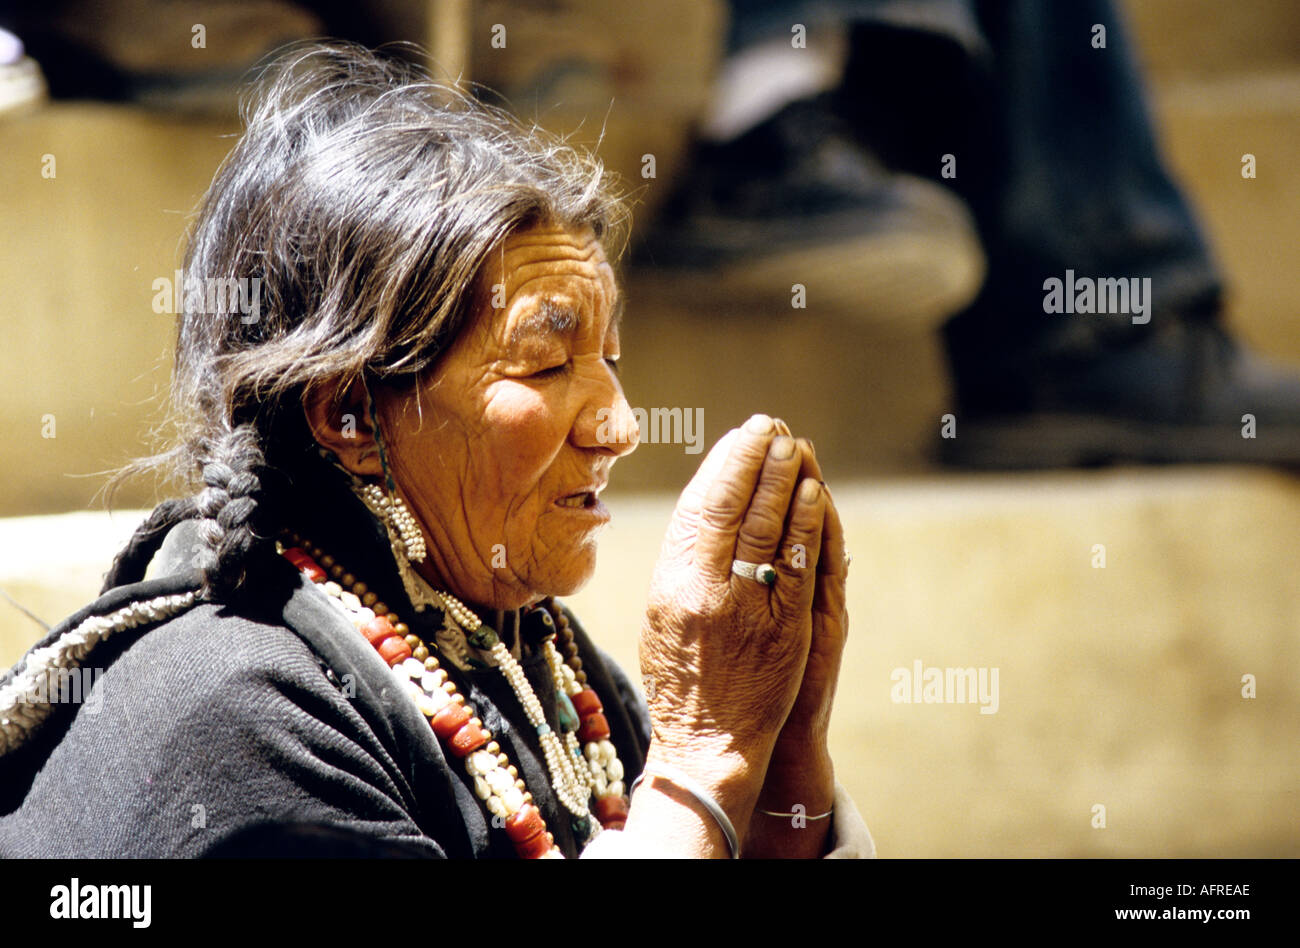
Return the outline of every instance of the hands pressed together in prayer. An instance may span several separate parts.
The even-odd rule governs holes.
[[[625,830],[677,855],[728,855],[726,840],[717,823],[692,795],[670,780],[653,778],[657,763],[685,774],[709,792],[733,822],[744,855],[815,858],[825,854],[830,818],[815,819],[833,809],[834,779],[827,743],[829,719],[847,630],[845,583],[847,568],[841,524],[809,441],[792,437],[785,423],[758,414],[719,440],[679,498],[654,575],[640,645],[641,671],[647,686],[653,731],[645,782],[637,791]],[[733,561],[774,565],[777,576],[772,586],[732,572]]]

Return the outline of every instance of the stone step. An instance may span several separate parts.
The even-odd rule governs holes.
[[[1295,739],[1300,714],[1300,589],[1296,583],[1295,546],[1300,533],[1300,481],[1265,470],[1208,468],[842,481],[830,480],[853,557],[849,586],[851,625],[831,734],[838,776],[858,802],[885,856],[1300,856],[1300,828],[1294,819],[1300,760]],[[0,588],[50,622],[93,598],[103,571],[142,511],[0,520]],[[592,583],[570,601],[592,635],[636,678],[638,631],[652,568],[676,497],[668,493],[617,493],[608,500],[614,514]],[[895,703],[893,675],[909,678],[917,661],[924,669],[998,669],[997,705]],[[0,601],[0,666],[7,666],[39,635],[37,625]],[[1242,676],[1256,676],[1257,698],[1242,697]],[[1106,828],[1092,828],[1097,804],[1105,806]]]

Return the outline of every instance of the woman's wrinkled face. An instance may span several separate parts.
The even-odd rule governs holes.
[[[620,353],[616,311],[618,293],[613,272],[592,232],[539,226],[507,238],[489,266],[483,295],[490,298],[429,379],[404,396],[376,395],[394,480],[425,532],[429,554],[421,570],[435,587],[494,608],[518,608],[546,595],[572,594],[590,578],[595,566],[597,534],[611,517],[597,496],[605,487],[614,461],[636,447],[637,427],[614,367]]]

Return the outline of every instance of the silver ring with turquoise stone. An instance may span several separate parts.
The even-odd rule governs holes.
[[[738,560],[733,560],[731,572],[743,578],[752,579],[762,584],[770,587],[774,585],[777,575],[775,568],[771,564],[765,563],[759,564]]]

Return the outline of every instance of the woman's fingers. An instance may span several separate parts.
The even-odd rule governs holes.
[[[666,546],[670,552],[691,552],[693,563],[709,581],[752,584],[753,593],[767,595],[767,588],[754,581],[731,574],[733,560],[774,564],[787,585],[809,586],[808,590],[787,590],[786,608],[804,600],[811,604],[812,587],[821,548],[821,526],[812,513],[821,500],[797,502],[796,491],[804,479],[819,481],[822,473],[807,439],[793,439],[783,421],[755,414],[741,428],[730,431],[714,446],[680,497]]]
[[[821,483],[814,478],[804,478],[800,482],[791,507],[782,555],[775,560],[777,578],[772,591],[772,611],[778,617],[784,619],[808,615],[811,611],[818,580],[817,567],[822,548],[822,536],[827,498]]]
[[[754,415],[739,430],[721,467],[706,491],[699,515],[694,562],[712,581],[725,582],[730,574],[732,561],[736,558],[737,537],[764,467],[775,432],[772,419],[765,415]]]
[[[847,568],[843,526],[836,507],[827,489],[824,526],[821,537],[821,548],[817,569],[818,577],[816,593],[813,604],[813,611],[826,616],[838,622],[842,621],[845,613]]]
[[[795,521],[807,507],[792,503],[787,521],[784,527],[782,546],[777,556],[776,566],[780,572],[783,566],[790,575],[792,582],[794,578],[803,579],[816,574],[824,543],[819,534],[814,536],[811,523],[803,520]],[[826,496],[824,503],[830,507],[830,499],[822,481],[822,472],[811,443],[808,439],[800,438],[801,463],[797,483],[801,486],[810,479],[818,482]]]
[[[844,584],[843,535],[840,519],[829,490],[822,486],[824,516],[819,555],[815,568],[816,585],[811,611],[812,637],[799,693],[783,728],[782,736],[799,746],[818,744],[824,739],[848,631],[848,617],[845,608]]]
[[[733,556],[740,560],[753,563],[771,563],[779,557],[787,519],[802,463],[801,447],[792,437],[780,435],[772,439],[759,477],[743,519],[739,525]]]
[[[811,532],[814,525],[808,520],[795,518],[806,515],[807,506],[796,503],[794,491],[806,480],[821,481],[822,474],[810,441],[800,437],[796,442],[799,465],[791,484],[791,491],[785,519],[781,525],[779,542],[770,559],[761,560],[773,564],[781,575],[786,575],[787,583],[804,580],[814,571],[819,554],[819,541]],[[783,428],[782,420],[776,419],[778,431]],[[738,558],[747,558],[738,553]]]
[[[800,473],[800,477],[811,477],[820,481],[824,481],[819,463],[816,459],[815,452],[812,442],[805,438],[799,438],[799,442],[803,452],[803,463]]]

